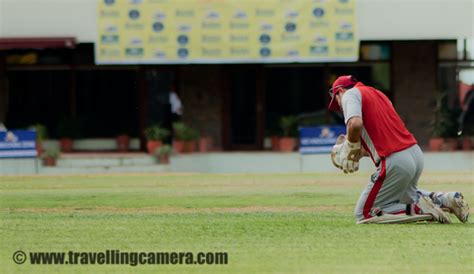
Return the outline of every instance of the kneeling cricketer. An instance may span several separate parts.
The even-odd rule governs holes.
[[[372,87],[365,85],[351,75],[337,77],[330,90],[331,101],[328,108],[332,111],[342,111],[347,129],[347,136],[341,135],[332,150],[331,157],[333,164],[347,173],[352,173],[358,170],[360,159],[366,156],[370,157],[377,168],[376,172],[372,175],[368,184],[362,192],[355,208],[355,216],[358,223],[404,223],[425,220],[431,220],[443,223],[451,223],[449,213],[453,214],[463,223],[468,222],[469,208],[461,192],[432,192],[418,189],[417,184],[423,169],[423,154],[414,137],[407,129],[388,98],[380,91]]]

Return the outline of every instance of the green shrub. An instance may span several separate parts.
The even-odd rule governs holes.
[[[189,127],[183,123],[179,122],[173,124],[173,126],[175,137],[176,140],[185,141],[193,141],[199,139],[199,132],[196,130]]]
[[[280,118],[280,127],[283,133],[283,136],[290,137],[296,137],[298,134],[297,129],[298,131],[298,120],[296,116],[284,116]]]
[[[39,123],[32,125],[28,128],[36,131],[36,137],[38,141],[42,141],[48,138],[48,131],[45,125]]]
[[[48,149],[40,156],[43,158],[55,158],[55,159],[59,157],[60,155],[60,151],[57,149]]]
[[[156,149],[155,151],[155,155],[158,156],[165,155],[169,155],[171,154],[173,149],[172,148],[170,145],[165,145],[161,146],[162,147]]]
[[[155,124],[148,127],[144,130],[144,134],[147,139],[148,140],[161,141],[168,137],[170,135],[170,131],[167,129],[163,127],[162,128],[160,124]]]

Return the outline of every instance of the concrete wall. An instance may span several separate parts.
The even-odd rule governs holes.
[[[270,152],[250,153],[234,152],[236,153],[216,153],[202,154],[180,155],[172,158],[170,167],[170,171],[175,172],[229,173],[297,173],[301,172],[306,173],[341,173],[341,171],[332,165],[327,154],[301,155],[297,153],[274,153]],[[470,152],[443,152],[439,153],[424,153],[424,172],[470,172],[474,167],[474,153]],[[375,168],[373,164],[368,158],[363,158],[360,163],[360,172],[374,172]]]
[[[22,175],[37,174],[40,168],[40,164],[38,159],[0,159],[0,175]]]
[[[90,158],[69,158],[59,159],[57,167],[43,167],[31,159],[0,159],[0,181],[2,175],[49,174],[85,174],[108,173],[151,173],[174,172],[223,173],[334,173],[341,174],[340,170],[331,165],[328,154],[302,155],[295,153],[274,153],[270,152],[248,153],[236,152],[234,153],[214,153],[179,155],[171,157],[171,165],[156,165],[150,156],[145,155],[141,157],[133,156],[129,157],[125,156],[120,158],[107,156]],[[474,168],[474,152],[443,152],[439,153],[424,153],[424,172],[471,172]],[[368,174],[376,170],[373,164],[369,159],[365,158],[360,161],[360,172]]]
[[[474,1],[468,0],[357,0],[357,5],[359,36],[361,40],[442,39],[447,39],[469,37],[474,37]],[[0,37],[51,36],[76,36],[80,42],[94,42],[96,38],[96,12],[97,0],[0,0]]]
[[[436,59],[437,53],[437,47],[435,42],[428,41],[424,42],[394,42],[392,49],[392,77],[394,100],[394,104],[399,114],[405,123],[407,127],[415,136],[421,145],[426,145],[431,135],[431,128],[430,124],[433,117],[433,111],[437,94],[437,63]]]

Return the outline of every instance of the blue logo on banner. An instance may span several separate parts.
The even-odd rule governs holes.
[[[261,48],[260,51],[260,55],[264,57],[267,57],[271,55],[271,50],[268,48]]]
[[[300,154],[330,153],[332,147],[336,142],[337,137],[342,134],[345,134],[346,130],[346,126],[320,126],[316,127],[308,127],[300,128]]]
[[[29,130],[15,130],[7,132],[0,130],[0,158],[33,158],[37,156],[36,145],[36,132]]]
[[[187,35],[179,35],[177,39],[177,40],[179,44],[184,45],[188,43],[189,39]]]
[[[164,27],[163,23],[159,22],[155,22],[153,25],[153,30],[156,32],[161,32],[164,28]]]
[[[133,10],[129,11],[129,17],[134,20],[138,19],[140,16],[140,14],[138,10]]]
[[[289,22],[285,25],[285,30],[288,32],[293,32],[295,31],[297,27],[295,23]]]
[[[262,34],[260,37],[260,39],[259,39],[261,43],[266,44],[270,42],[271,40],[271,39],[270,35],[266,34]]]
[[[324,11],[322,8],[316,8],[313,10],[313,14],[315,17],[319,17],[318,18],[323,16],[325,12]]]
[[[188,55],[189,54],[188,49],[184,48],[182,48],[178,49],[178,53],[177,51],[179,57],[182,58],[186,58]]]
[[[107,5],[111,5],[115,4],[115,0],[104,0],[104,3]]]

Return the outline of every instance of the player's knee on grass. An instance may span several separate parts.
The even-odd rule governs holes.
[[[360,206],[355,206],[357,207],[354,210],[354,216],[356,219],[356,221],[360,221],[364,219],[363,212],[363,208],[358,207]]]

